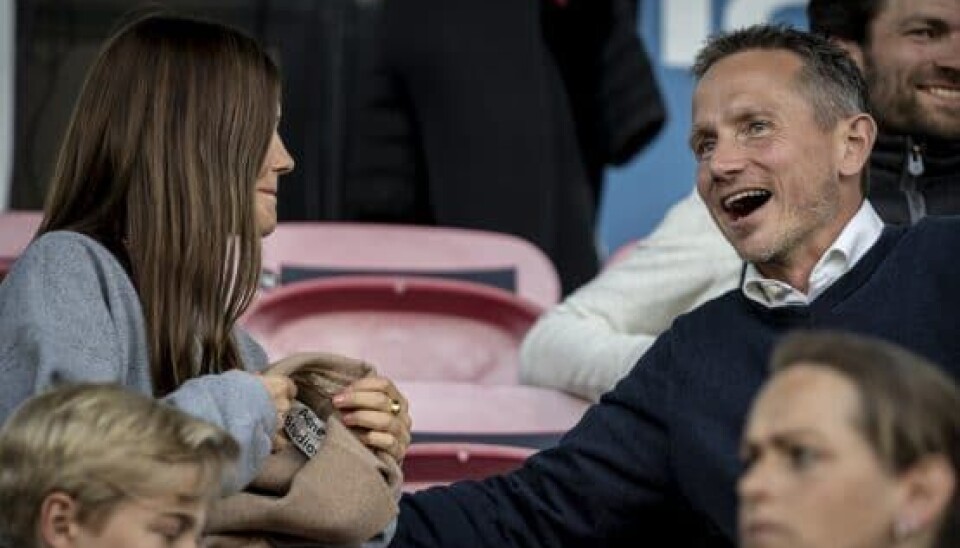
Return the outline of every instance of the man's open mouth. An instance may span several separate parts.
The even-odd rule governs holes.
[[[772,193],[766,190],[758,189],[751,189],[738,192],[722,200],[722,207],[724,211],[732,215],[735,220],[748,216],[764,205],[771,198]]]

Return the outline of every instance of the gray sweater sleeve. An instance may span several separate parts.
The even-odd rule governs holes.
[[[272,438],[276,425],[276,411],[261,381],[251,374],[240,371],[231,371],[220,374],[207,375],[190,380],[165,397],[164,401],[187,412],[217,425],[229,432],[242,448],[241,458],[233,476],[224,486],[227,493],[238,491],[253,480],[263,462],[269,454],[272,446]]]
[[[148,395],[153,395],[142,309],[136,291],[123,268],[110,252],[88,237],[73,232],[53,232],[40,238],[29,246],[0,287],[0,404],[0,421],[4,420],[22,401],[56,384],[66,382],[115,382]],[[208,375],[190,380],[164,399],[171,404],[227,430],[241,445],[241,459],[233,479],[226,487],[230,491],[239,489],[252,479],[269,452],[276,423],[275,409],[267,391],[256,377],[244,372],[233,371],[217,375]],[[266,362],[261,350],[247,338],[240,343],[244,358],[256,362]],[[264,363],[254,363],[253,368],[262,368]]]

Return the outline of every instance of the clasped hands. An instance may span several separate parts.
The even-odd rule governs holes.
[[[399,464],[402,460],[411,441],[412,421],[407,400],[390,379],[376,374],[355,381],[331,398],[333,406],[339,411],[341,420],[356,436],[361,442],[373,451],[383,450]],[[283,428],[283,421],[297,395],[297,387],[288,376],[265,374],[256,375],[264,384],[276,408],[278,425],[273,442],[275,452],[291,444]]]

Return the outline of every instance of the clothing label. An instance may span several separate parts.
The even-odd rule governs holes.
[[[317,453],[326,435],[325,423],[308,407],[297,401],[286,416],[284,422],[284,429],[290,440],[301,452],[309,458],[313,458]]]

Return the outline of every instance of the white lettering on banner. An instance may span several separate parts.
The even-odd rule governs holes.
[[[712,23],[714,2],[710,0],[660,0],[660,20],[661,64],[673,68],[685,68],[691,66],[698,50],[702,47],[704,42],[715,30]],[[731,30],[768,21],[777,10],[789,7],[801,7],[806,4],[806,0],[728,0],[721,9],[722,30]]]
[[[661,24],[660,28],[661,46],[661,62],[668,66],[687,67],[691,65],[695,55],[711,31],[711,0],[661,0]]]
[[[727,4],[722,21],[724,30],[731,30],[769,21],[777,10],[789,7],[805,6],[806,2],[802,0],[730,0]]]

